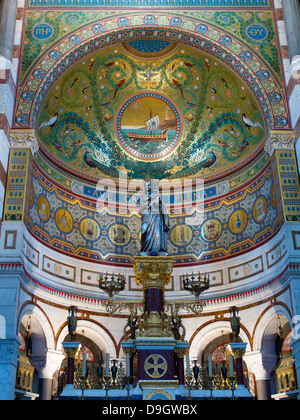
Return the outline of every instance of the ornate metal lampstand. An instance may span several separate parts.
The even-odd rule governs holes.
[[[98,280],[98,284],[100,289],[104,291],[108,294],[109,298],[108,302],[104,305],[107,312],[111,315],[118,310],[118,305],[114,304],[113,299],[114,295],[119,293],[125,289],[126,280],[124,275],[119,274],[119,275],[105,273],[100,273]]]
[[[229,308],[230,314],[230,318],[231,328],[233,333],[235,337],[235,341],[237,342],[240,331],[240,321],[239,312],[238,308],[234,306]]]
[[[204,276],[199,273],[196,277],[193,272],[192,275],[190,275],[186,274],[183,278],[182,282],[184,290],[185,290],[195,295],[195,302],[193,305],[193,311],[196,315],[200,314],[203,310],[203,304],[201,303],[199,298],[201,293],[202,293],[210,287],[209,278],[209,273],[207,276],[205,272]]]
[[[236,376],[237,385],[240,385],[244,386],[243,363],[243,357],[245,353],[246,349],[247,343],[239,342],[238,338],[240,331],[240,322],[239,311],[237,307],[229,307],[230,315],[230,320],[232,332],[235,337],[235,342],[228,344],[227,348],[233,356],[235,360]]]

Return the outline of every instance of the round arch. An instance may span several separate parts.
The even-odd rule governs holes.
[[[267,351],[266,346],[267,345],[266,340],[267,335],[273,331],[275,327],[275,321],[277,322],[277,316],[286,318],[289,324],[292,328],[293,323],[289,312],[284,306],[280,305],[276,305],[267,309],[258,322],[255,328],[253,339],[253,351],[257,351],[263,349],[264,347],[264,351]],[[272,327],[272,321],[274,324]]]
[[[213,340],[221,335],[228,334],[232,332],[230,322],[231,321],[221,320],[219,321],[215,321],[205,325],[204,327],[199,329],[193,338],[190,347],[190,357],[196,359],[201,359],[204,350]],[[247,351],[251,350],[250,349],[250,343],[249,338],[247,334],[241,325],[240,335],[239,335],[242,341],[247,343]]]
[[[43,100],[49,90],[61,75],[79,59],[89,55],[102,47],[119,42],[146,36],[159,37],[174,41],[179,41],[198,48],[224,63],[246,83],[256,98],[263,113],[267,129],[284,128],[279,118],[275,119],[272,110],[274,104],[270,99],[270,92],[267,92],[263,83],[266,79],[273,84],[275,90],[272,94],[276,94],[284,106],[286,115],[290,115],[280,93],[281,89],[276,79],[266,67],[262,59],[252,51],[247,55],[247,60],[243,59],[244,55],[237,54],[230,49],[228,43],[228,35],[222,28],[218,28],[220,38],[209,37],[210,32],[217,28],[199,20],[187,18],[180,22],[171,15],[161,16],[154,15],[152,20],[147,19],[147,27],[142,18],[138,21],[132,17],[127,19],[126,24],[121,20],[116,21],[111,18],[97,23],[93,22],[77,29],[75,34],[65,36],[56,42],[35,64],[28,72],[26,78],[22,84],[23,88],[16,107],[15,123],[17,127],[35,127],[37,120],[37,114]],[[251,49],[241,41],[230,35],[230,44],[235,43],[240,46],[240,50],[244,53]],[[19,109],[31,97],[31,108],[27,116]],[[255,72],[251,67],[252,61],[258,62],[260,70]],[[24,99],[23,92],[28,92]],[[52,65],[48,65],[51,60]]]
[[[35,336],[33,340],[34,353],[40,354],[44,354],[47,348],[48,349],[54,350],[54,335],[49,321],[47,317],[43,311],[35,305],[31,304],[27,304],[23,306],[23,307],[19,315],[18,326],[17,332],[19,331],[22,321],[26,315],[31,316],[32,322],[32,330]]]
[[[77,324],[77,329],[78,333],[81,329],[80,335],[83,335],[90,339],[104,354],[109,353],[111,357],[116,358],[117,356],[116,344],[111,335],[102,327],[98,323],[88,320],[78,319]],[[62,348],[62,343],[68,334],[68,327],[66,324],[61,330],[57,338],[56,349],[59,350]]]

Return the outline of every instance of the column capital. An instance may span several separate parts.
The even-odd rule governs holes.
[[[33,156],[39,150],[39,146],[34,129],[28,128],[30,129],[11,129],[10,132],[10,139],[9,137],[10,144],[10,148],[13,149],[30,149]]]
[[[174,258],[167,256],[139,256],[134,258],[134,270],[137,284],[142,285],[144,290],[150,288],[158,288],[164,290],[166,285],[170,282],[171,276],[173,269]]]
[[[270,130],[268,134],[268,137],[265,145],[265,149],[269,154],[271,158],[275,150],[295,150],[296,135],[294,130]]]
[[[63,342],[62,345],[65,352],[68,358],[74,358],[81,347],[81,343],[79,342],[69,341],[67,342]]]
[[[244,357],[244,360],[247,365],[249,371],[255,375],[256,380],[270,380],[270,376],[272,372],[275,368],[277,363],[277,356],[270,354],[264,354],[261,350],[257,351],[247,352]]]
[[[247,344],[248,343],[238,342],[232,342],[234,343],[229,343],[227,347],[228,351],[233,355],[235,359],[243,358],[244,355],[246,350]]]
[[[62,352],[53,350],[48,350],[46,354],[42,356],[34,356],[34,354],[31,358],[34,365],[34,366],[38,372],[40,378],[48,378],[52,379],[55,372],[60,369],[61,364],[65,357],[65,356]]]
[[[15,366],[17,366],[19,351],[20,342],[19,339],[3,339],[5,340],[0,340],[0,363],[3,364],[11,364]]]

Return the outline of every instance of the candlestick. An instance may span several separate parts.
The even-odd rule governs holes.
[[[208,358],[209,364],[209,377],[212,377],[213,375],[213,369],[212,358],[212,354],[209,354]]]
[[[130,375],[130,354],[128,351],[126,354],[126,375],[129,379]]]
[[[186,371],[188,378],[190,375],[190,362],[189,355],[187,352],[186,357]]]
[[[230,377],[233,377],[234,375],[234,369],[233,358],[232,354],[229,354],[229,358],[230,372]]]
[[[82,366],[82,376],[86,376],[86,353],[83,353]]]
[[[106,377],[109,377],[110,374],[109,369],[110,355],[108,352],[106,355]]]

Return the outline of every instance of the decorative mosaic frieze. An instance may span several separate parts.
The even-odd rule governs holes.
[[[30,196],[30,207],[28,217],[28,228],[32,235],[46,245],[67,255],[75,256],[91,261],[101,261],[113,264],[131,265],[133,257],[139,253],[140,247],[140,218],[138,214],[109,214],[104,208],[101,212],[97,211],[95,200],[75,195],[51,182],[35,167]],[[190,216],[171,214],[170,219],[171,228],[168,239],[168,250],[170,255],[175,257],[175,264],[195,263],[221,259],[249,251],[272,237],[279,229],[275,191],[273,183],[271,168],[269,164],[261,174],[242,187],[222,197],[217,197],[204,201],[204,219],[198,223],[191,223]]]
[[[130,0],[122,2],[115,0],[95,0],[91,1],[81,0],[28,0],[28,7],[37,8],[41,8],[45,7],[50,8],[56,8],[60,7],[69,8],[93,8],[97,7],[106,8],[127,9],[132,7],[137,8],[176,8],[180,7],[187,8],[196,8],[200,7],[205,8],[245,8],[249,9],[254,8],[267,8],[271,7],[271,0],[170,0],[166,1],[162,0]]]

